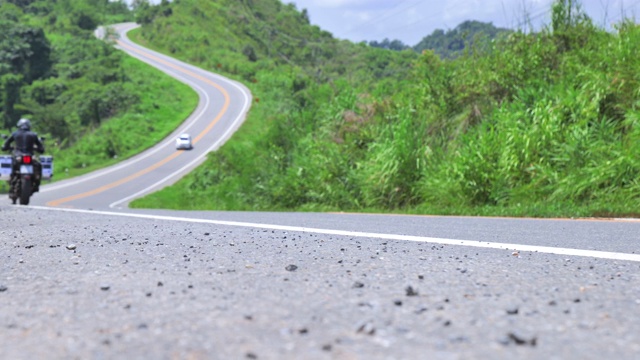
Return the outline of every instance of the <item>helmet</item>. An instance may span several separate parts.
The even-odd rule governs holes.
[[[17,127],[23,130],[30,130],[31,126],[30,120],[26,119],[27,118],[21,118],[17,124]]]

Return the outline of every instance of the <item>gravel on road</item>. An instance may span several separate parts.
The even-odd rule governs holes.
[[[636,359],[640,357],[640,263],[541,254],[234,227],[47,211],[0,205],[0,346],[4,359],[390,359],[602,359]]]

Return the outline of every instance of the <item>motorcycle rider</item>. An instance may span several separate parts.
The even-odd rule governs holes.
[[[2,147],[2,151],[7,151],[11,149],[11,143],[15,141],[14,152],[13,150],[14,155],[32,155],[35,176],[34,177],[34,183],[33,192],[38,192],[42,176],[42,167],[40,163],[34,155],[34,150],[44,154],[44,146],[35,132],[31,132],[31,121],[25,118],[21,118],[17,124],[18,130],[14,132],[7,138]]]

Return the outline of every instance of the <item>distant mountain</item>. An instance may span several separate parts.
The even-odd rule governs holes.
[[[478,46],[483,48],[492,40],[502,35],[513,32],[508,29],[495,27],[492,23],[485,23],[478,21],[469,20],[462,23],[454,29],[446,31],[439,29],[434,31],[432,34],[425,37],[416,45],[412,48],[417,52],[421,52],[425,50],[432,50],[444,58],[454,58],[460,55],[470,46]]]

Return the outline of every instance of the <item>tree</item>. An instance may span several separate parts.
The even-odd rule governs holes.
[[[11,72],[15,74],[22,74],[26,82],[30,83],[34,80],[42,77],[49,72],[52,63],[50,58],[51,52],[50,44],[46,38],[42,29],[23,25],[17,23],[5,21],[0,21],[0,73],[7,72]]]
[[[0,97],[2,100],[2,106],[3,122],[4,128],[10,128],[14,126],[21,114],[16,114],[15,107],[19,100],[20,87],[23,80],[20,75],[12,74],[6,74],[0,77]]]
[[[14,108],[20,99],[20,88],[48,75],[52,65],[50,44],[46,38],[42,29],[28,26],[16,22],[5,20],[0,20],[0,98],[2,107],[3,123],[6,128],[23,115]]]
[[[581,4],[578,0],[556,0],[552,7],[552,27],[553,33],[560,51],[568,51],[574,46],[579,46],[587,42],[588,35],[594,32],[593,25],[590,18],[583,12]]]
[[[247,58],[248,60],[252,62],[256,62],[258,58],[255,52],[255,49],[250,45],[246,45],[243,49],[243,53]]]
[[[141,8],[141,7],[150,6],[149,1],[150,0],[134,0],[132,1],[131,2],[131,8],[134,12]]]
[[[401,51],[410,48],[401,41],[396,39],[391,41],[387,38],[386,38],[381,42],[373,41],[369,42],[369,46],[379,48],[397,51]]]
[[[37,1],[35,0],[6,0],[7,2],[15,5],[23,9],[23,10],[30,6],[33,3]]]
[[[132,6],[135,14],[135,18],[136,22],[143,25],[151,23],[157,14],[159,8],[151,5],[148,0],[135,0]]]

